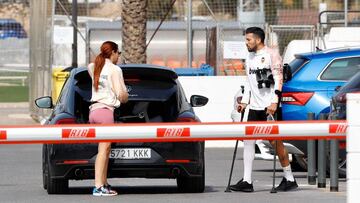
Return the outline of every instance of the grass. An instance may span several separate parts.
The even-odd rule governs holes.
[[[29,86],[22,86],[22,82],[21,80],[13,79],[4,79],[0,80],[0,102],[28,102],[29,98]],[[21,72],[0,71],[0,77],[24,76],[28,76],[29,74],[30,73],[22,72]]]
[[[0,86],[0,102],[27,102],[29,99],[29,87],[27,86]]]

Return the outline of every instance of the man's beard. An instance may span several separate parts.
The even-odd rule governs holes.
[[[257,48],[256,46],[252,48],[251,48],[247,46],[248,52],[256,52]]]

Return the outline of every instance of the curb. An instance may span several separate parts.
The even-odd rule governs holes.
[[[0,108],[28,108],[29,106],[29,102],[22,102],[6,103],[1,103],[0,101]]]

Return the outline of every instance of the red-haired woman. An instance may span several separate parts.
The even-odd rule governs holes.
[[[119,107],[121,103],[126,103],[128,99],[128,95],[124,81],[122,71],[119,67],[115,65],[118,61],[120,54],[117,44],[111,41],[105,41],[100,48],[101,53],[96,58],[94,63],[89,64],[88,69],[90,75],[92,79],[92,94],[89,118],[89,122],[95,124],[105,124],[114,123],[114,118],[113,114],[114,108]],[[111,142],[100,142],[98,145],[98,153],[95,162],[95,187],[93,190],[93,196],[112,196],[117,195],[116,191],[112,190],[107,181],[107,173],[108,169],[109,155],[111,148]]]

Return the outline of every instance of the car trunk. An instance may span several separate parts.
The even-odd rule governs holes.
[[[125,82],[129,95],[128,102],[115,109],[114,114],[114,118],[115,122],[120,123],[161,122],[172,122],[176,121],[179,111],[179,98],[178,87],[176,82],[177,76],[175,72],[169,69],[161,68],[138,67],[125,65],[122,69]],[[76,75],[75,108],[75,113],[78,123],[88,123],[88,118],[91,93],[91,80],[86,70]]]
[[[126,85],[129,95],[129,101],[115,110],[114,115],[115,122],[133,123],[146,122],[175,122],[179,111],[178,106],[178,99],[177,84],[175,80],[177,77],[175,73],[171,70],[160,68],[123,67],[122,68]]]

